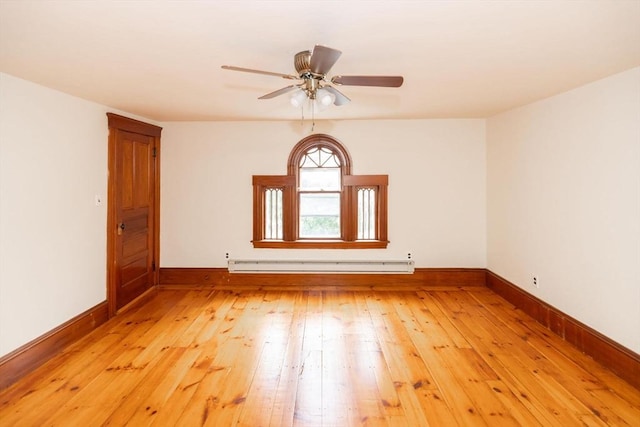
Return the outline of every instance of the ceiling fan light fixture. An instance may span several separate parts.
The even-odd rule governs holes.
[[[335,102],[335,95],[327,90],[323,88],[322,88],[317,91],[316,95],[316,99],[323,107],[327,107]]]
[[[307,94],[302,89],[298,89],[300,90],[295,91],[290,98],[290,101],[291,105],[297,108],[301,107],[305,101],[307,97]]]

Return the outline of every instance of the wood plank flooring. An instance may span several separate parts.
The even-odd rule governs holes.
[[[0,394],[0,425],[5,426],[200,426],[570,426],[640,426],[640,392],[536,323],[487,288],[446,288],[415,292],[283,291],[161,290],[150,302],[117,316]]]

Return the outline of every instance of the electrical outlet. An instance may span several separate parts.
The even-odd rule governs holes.
[[[539,288],[539,282],[540,280],[538,276],[536,275],[535,274],[532,278],[532,284],[535,288]]]
[[[227,253],[229,252],[225,253],[225,259],[229,259],[229,253]]]
[[[412,255],[411,252],[408,252],[407,256],[407,260],[408,258],[409,260],[412,259]]]

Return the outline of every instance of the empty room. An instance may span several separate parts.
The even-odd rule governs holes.
[[[142,1],[0,0],[0,425],[7,426],[577,426],[640,426],[640,0],[458,1]]]

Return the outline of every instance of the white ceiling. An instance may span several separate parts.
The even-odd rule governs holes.
[[[205,120],[287,120],[300,118],[301,112],[290,106],[287,95],[264,101],[256,98],[292,83],[282,78],[222,70],[223,64],[294,74],[293,55],[321,43],[344,52],[329,74],[403,75],[406,81],[400,89],[344,86],[339,89],[353,100],[347,106],[332,107],[315,115],[317,119],[445,118],[486,117],[640,65],[640,0],[458,1],[118,1],[34,1],[0,0],[0,71],[115,108],[158,121]]]

